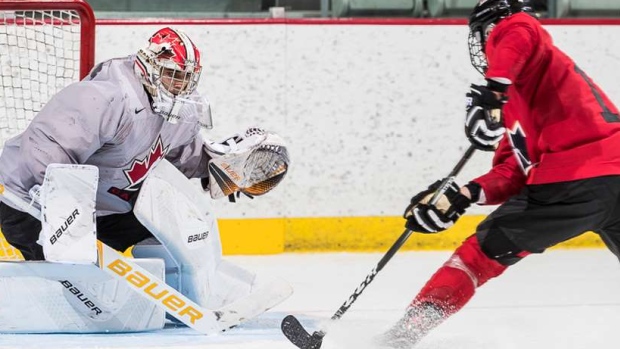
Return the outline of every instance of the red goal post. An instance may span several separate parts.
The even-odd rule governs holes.
[[[6,140],[21,132],[54,94],[64,87],[86,76],[94,65],[95,43],[95,16],[90,6],[84,0],[16,0],[10,1],[0,0],[0,152]],[[21,255],[6,243],[0,233],[0,259],[21,259]]]

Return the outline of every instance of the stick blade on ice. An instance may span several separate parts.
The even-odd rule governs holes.
[[[284,335],[297,347],[303,349],[319,349],[322,344],[323,336],[321,333],[315,332],[311,335],[306,331],[297,318],[292,315],[288,315],[283,320],[281,324],[281,329]]]

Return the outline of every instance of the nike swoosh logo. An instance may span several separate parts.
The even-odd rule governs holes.
[[[136,108],[135,110],[135,114],[137,114],[144,110],[146,108],[144,107],[140,109]]]

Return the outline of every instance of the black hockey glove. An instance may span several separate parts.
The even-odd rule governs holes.
[[[453,182],[435,205],[428,204],[434,194],[441,185],[442,180],[438,180],[423,191],[413,197],[404,214],[404,217],[407,221],[405,225],[407,229],[417,232],[424,233],[437,233],[445,230],[454,224],[470,205],[472,201],[461,193],[458,186]]]
[[[471,84],[470,92],[466,94],[467,103],[466,108],[465,131],[466,135],[471,143],[478,149],[485,151],[494,151],[505,134],[501,112],[503,106],[507,101],[506,97],[498,98],[493,89],[485,86]],[[501,90],[503,85],[495,83],[491,85]]]

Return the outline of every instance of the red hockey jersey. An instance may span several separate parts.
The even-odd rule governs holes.
[[[489,205],[500,203],[519,192],[525,184],[539,184],[569,181],[607,175],[620,175],[620,112],[595,83],[564,53],[554,46],[551,37],[536,19],[525,13],[518,13],[500,21],[489,36],[485,49],[488,61],[487,79],[508,80],[512,83],[507,92],[509,100],[504,109],[504,123],[507,133],[495,154],[493,166],[490,172],[474,180],[482,186]]]

